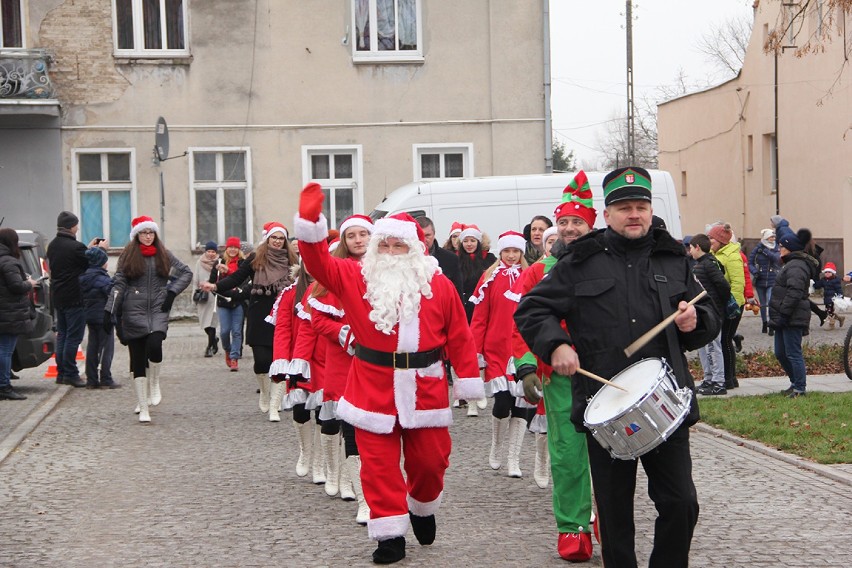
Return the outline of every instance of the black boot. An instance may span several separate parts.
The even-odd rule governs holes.
[[[741,334],[737,334],[733,336],[733,340],[735,345],[735,351],[738,353],[742,351],[742,342],[744,338]]]
[[[0,400],[25,400],[27,397],[17,392],[10,386],[6,386],[4,387],[0,387]]]
[[[410,512],[409,514],[412,527],[415,536],[421,545],[430,545],[434,542],[436,534],[436,523],[434,515],[424,516],[417,516]]]
[[[405,558],[405,537],[396,537],[387,540],[379,541],[377,549],[373,552],[372,557],[374,563],[379,564],[389,564],[397,562]]]
[[[763,322],[762,327],[762,333],[766,334],[768,331],[768,326],[766,322]]]
[[[215,335],[215,328],[211,327],[208,327],[204,329],[208,337],[208,344],[205,353],[204,357],[212,357],[213,355],[218,349],[216,345],[217,339]]]

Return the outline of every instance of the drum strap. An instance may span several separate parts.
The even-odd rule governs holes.
[[[690,374],[683,364],[683,356],[678,342],[676,329],[674,325],[668,325],[665,330],[669,348],[670,362],[675,373],[680,380],[685,381],[689,380]],[[667,277],[661,274],[654,274],[654,278],[660,301],[662,316],[668,316],[666,312],[667,308],[670,304],[670,298],[668,290],[668,282]],[[659,259],[652,257],[651,264],[655,272],[662,272]]]

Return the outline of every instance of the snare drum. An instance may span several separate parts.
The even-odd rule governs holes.
[[[633,364],[612,378],[612,382],[628,390],[624,392],[607,385],[603,386],[590,400],[584,415],[584,422],[598,442],[615,458],[627,460],[637,458],[663,443],[683,421],[689,412],[693,394],[689,388],[678,388],[673,371],[665,359],[648,358]]]

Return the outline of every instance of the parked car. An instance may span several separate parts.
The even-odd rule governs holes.
[[[54,356],[56,340],[53,321],[49,285],[49,277],[44,268],[43,260],[45,248],[43,235],[29,230],[17,230],[22,261],[26,271],[38,284],[30,293],[30,300],[35,310],[36,316],[33,331],[27,334],[19,335],[12,361],[12,369],[16,371],[26,368],[35,367]]]

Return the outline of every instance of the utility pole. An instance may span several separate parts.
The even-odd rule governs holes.
[[[632,27],[632,0],[626,0],[626,44],[627,90],[627,160],[630,165],[635,165],[635,141],[634,118],[633,77]]]

